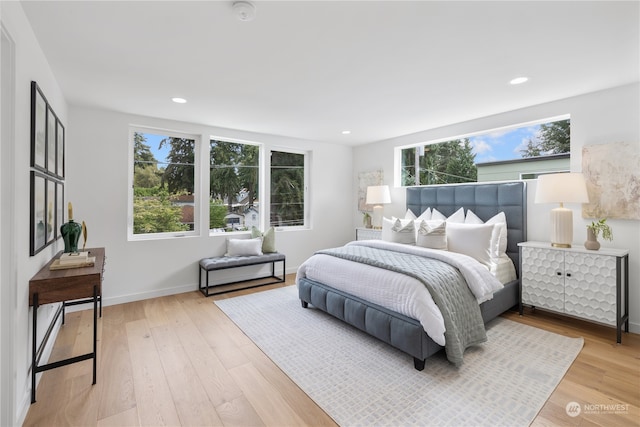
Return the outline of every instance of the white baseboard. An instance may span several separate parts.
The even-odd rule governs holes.
[[[103,298],[103,306],[107,306],[127,303],[154,298],[183,293],[190,292],[198,290],[198,283],[192,283],[173,287],[141,292],[137,293],[108,298]],[[87,303],[69,307],[65,311],[70,312],[85,310],[91,308],[91,303]],[[249,273],[249,274],[234,276],[233,280],[252,280],[256,276]],[[285,275],[297,273],[297,269],[293,269],[293,271],[285,270]]]

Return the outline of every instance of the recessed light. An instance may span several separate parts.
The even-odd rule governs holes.
[[[524,83],[528,81],[528,77],[518,77],[513,79],[508,82],[512,85],[518,85]]]
[[[171,99],[173,102],[182,104],[187,102],[186,99],[177,97],[175,97]]]
[[[349,130],[344,130],[343,129],[342,134],[345,135],[351,134],[351,131]]]

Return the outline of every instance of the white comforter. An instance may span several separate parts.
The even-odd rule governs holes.
[[[300,266],[297,273],[297,279],[305,277],[325,284],[419,321],[428,335],[439,345],[445,346],[445,329],[443,317],[426,288],[418,279],[395,272],[323,254],[315,254]],[[388,249],[442,260],[459,269],[479,303],[492,299],[493,293],[504,286],[491,274],[487,268],[472,258],[462,254],[376,240],[352,241],[347,245],[361,245]]]

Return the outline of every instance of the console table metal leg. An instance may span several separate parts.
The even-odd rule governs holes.
[[[31,366],[32,373],[32,379],[31,383],[32,387],[31,392],[31,403],[36,403],[36,357],[37,351],[36,347],[37,339],[36,335],[37,331],[37,320],[38,298],[38,293],[33,293],[33,308],[32,331],[32,368]]]
[[[97,361],[97,319],[98,299],[97,301],[98,294],[97,285],[94,285],[93,290],[94,307],[93,312],[94,323],[93,328],[93,380],[92,384],[96,385]]]

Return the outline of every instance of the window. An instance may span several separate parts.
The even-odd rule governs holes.
[[[133,168],[132,183],[132,211],[129,224],[130,236],[145,236],[169,233],[175,235],[193,234],[196,222],[195,215],[197,211],[194,193],[196,175],[195,168],[196,137],[182,134],[163,132],[147,129],[134,129],[132,135]]]
[[[308,225],[307,189],[308,153],[283,150],[267,151],[270,161],[265,161],[263,145],[257,143],[225,140],[215,137],[209,137],[209,146],[200,146],[200,136],[136,127],[131,129],[131,162],[129,222],[129,239],[143,239],[195,235],[201,230],[207,230],[211,233],[225,233],[251,230],[253,226],[262,229],[266,226],[285,227],[299,227]],[[208,225],[205,218],[199,218],[199,203],[208,203]],[[199,155],[206,156],[208,151],[209,167],[200,168]],[[206,188],[207,179],[209,183],[209,195],[203,194],[199,189]]]
[[[270,225],[276,227],[305,226],[307,217],[306,200],[306,164],[307,158],[305,154],[281,151],[272,151],[270,165]]]
[[[248,230],[253,226],[260,228],[260,212],[261,206],[259,197],[260,157],[260,146],[251,144],[210,139],[210,166],[209,179],[210,183],[209,206],[209,230],[216,232],[226,232]]]
[[[569,169],[570,137],[570,119],[565,116],[561,118],[551,119],[454,138],[404,147],[396,148],[396,182],[403,186],[506,180],[513,180],[546,172],[563,171]]]

